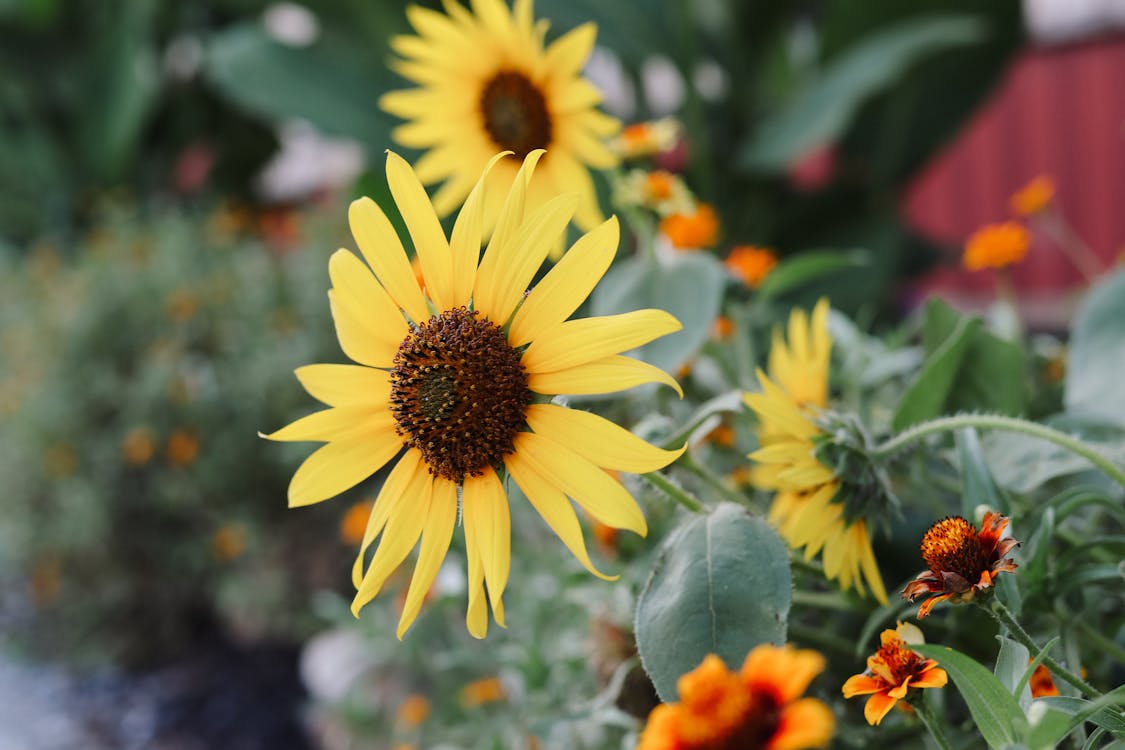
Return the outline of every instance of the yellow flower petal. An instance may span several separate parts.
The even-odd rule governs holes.
[[[531,291],[513,318],[509,339],[512,346],[521,346],[533,340],[544,330],[565,320],[584,302],[614,260],[619,240],[619,226],[616,216],[610,219],[578,239],[564,256]]]
[[[561,191],[576,192],[580,198],[575,217],[576,224],[584,230],[588,230],[605,220],[597,200],[597,195],[590,172],[575,156],[562,149],[554,149],[550,159],[544,166],[557,190]]]
[[[661,336],[677,331],[682,327],[678,320],[663,310],[647,309],[617,315],[570,320],[548,328],[525,351],[522,362],[529,373],[556,371],[573,367],[636,348]]]
[[[501,152],[489,161],[468,197],[459,213],[452,232],[450,246],[452,257],[453,288],[452,293],[454,306],[467,306],[473,293],[481,248],[483,228],[484,191],[488,176],[496,162],[511,152]]]
[[[482,288],[486,283],[491,286],[493,277],[499,272],[501,257],[506,256],[508,245],[516,240],[524,220],[527,189],[533,175],[536,165],[543,154],[544,150],[535,150],[528,154],[523,161],[514,178],[499,210],[495,226],[477,272],[477,284],[474,290],[474,296],[479,297],[482,293],[491,298],[496,297],[496,291],[491,288],[486,289]],[[492,174],[502,177],[503,170],[499,169]]]
[[[559,241],[571,219],[577,202],[576,195],[562,195],[553,199],[539,209],[523,223],[516,238],[501,247],[496,263],[487,276],[482,275],[477,284],[473,305],[491,320],[502,325],[508,320],[553,246]]]
[[[439,478],[433,481],[433,490],[429,510],[424,526],[419,554],[396,633],[400,641],[418,615],[426,595],[433,583],[449,548],[457,515],[457,486],[453,483]]]
[[[348,214],[351,231],[361,252],[380,282],[395,302],[414,322],[419,323],[429,317],[428,307],[397,233],[381,209],[370,198],[364,197],[351,203]]]
[[[419,450],[411,448],[407,450],[395,465],[385,480],[372,507],[365,530],[363,539],[352,569],[353,586],[358,589],[362,582],[366,551],[385,526],[392,509],[407,496],[407,491],[412,482],[422,480],[427,472]]]
[[[516,452],[537,473],[580,505],[597,520],[609,526],[632,531],[642,536],[647,535],[647,525],[639,506],[626,489],[601,469],[562,444],[536,433],[520,432],[515,439]]]
[[[377,407],[384,406],[389,402],[390,386],[387,371],[362,366],[339,364],[315,364],[296,368],[295,374],[307,392],[321,402],[331,406],[362,406]]]
[[[402,449],[401,439],[392,431],[373,430],[369,433],[361,433],[348,439],[329,443],[314,451],[295,472],[289,485],[288,498],[290,507],[309,505],[332,497],[358,484],[376,472]]]
[[[388,184],[409,231],[426,280],[427,292],[438,308],[444,310],[454,306],[452,266],[449,244],[428,196],[408,163],[395,153],[388,151],[386,169]]]
[[[395,353],[408,331],[405,321],[396,306],[361,261],[346,250],[339,250],[330,258],[329,267],[333,288],[328,292],[339,341],[346,354],[355,361],[374,367],[390,367]]]
[[[678,450],[670,451],[657,448],[612,422],[592,413],[566,408],[551,404],[532,404],[526,411],[527,422],[533,431],[568,446],[581,456],[599,467],[639,474],[661,469],[677,459],[686,449],[686,445]]]
[[[593,48],[597,32],[596,25],[588,22],[573,29],[560,37],[547,47],[546,54],[545,67],[555,75],[562,77],[567,77],[579,74]]]
[[[561,490],[546,480],[531,467],[518,451],[505,457],[505,465],[532,505],[548,525],[586,569],[596,576],[605,580],[617,580],[620,576],[608,576],[597,569],[590,559],[584,539],[582,529],[576,514],[570,502]]]
[[[433,480],[427,474],[415,473],[404,497],[392,507],[378,546],[351,605],[352,614],[358,618],[359,611],[377,595],[388,577],[406,558],[419,540],[425,525],[433,492]]]
[[[501,627],[505,627],[502,597],[509,575],[511,558],[510,547],[511,537],[509,508],[506,493],[499,479],[491,468],[486,468],[482,476],[466,478],[463,484],[462,502],[466,537],[479,551],[486,584],[495,619]]]
[[[270,440],[293,442],[350,440],[362,435],[377,433],[394,432],[394,417],[387,409],[373,408],[365,405],[332,408],[313,413],[297,420],[271,434],[260,436]]]
[[[581,395],[611,393],[632,388],[643,384],[656,382],[669,386],[682,398],[684,394],[677,381],[663,370],[642,361],[619,355],[614,355],[580,365],[548,373],[529,373],[529,388],[534,392],[546,395]]]
[[[488,625],[488,607],[484,587],[484,570],[481,551],[476,537],[468,533],[466,528],[465,540],[466,553],[468,605],[466,615],[466,621],[467,629],[474,638],[482,639],[487,635]]]

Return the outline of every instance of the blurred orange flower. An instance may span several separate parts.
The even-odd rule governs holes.
[[[674,120],[666,119],[637,123],[625,127],[613,143],[614,149],[622,158],[631,159],[653,156],[669,150],[674,146],[679,135],[679,124]]]
[[[694,213],[688,214],[678,213],[665,217],[660,224],[660,230],[668,239],[675,248],[683,250],[692,250],[713,247],[718,239],[720,226],[718,216],[711,205],[699,202]]]
[[[1049,207],[1056,193],[1056,187],[1054,182],[1048,175],[1038,175],[1011,196],[1010,201],[1011,210],[1019,217],[1029,217],[1043,211]]]
[[[506,692],[499,677],[489,677],[474,681],[464,686],[460,693],[460,700],[463,705],[471,708],[502,700],[506,697]]]
[[[767,248],[745,245],[734,247],[724,262],[725,265],[732,274],[750,288],[757,289],[777,264],[778,259],[775,253]]]
[[[730,318],[723,316],[717,316],[712,326],[711,333],[712,337],[718,340],[723,340],[730,336],[734,329],[734,325]]]
[[[967,270],[976,271],[988,268],[1002,268],[1020,261],[1026,256],[1031,244],[1031,233],[1019,223],[1010,221],[985,226],[975,232],[967,241],[961,263]]]
[[[1033,698],[1057,696],[1060,694],[1052,675],[1048,668],[1042,664],[1038,664],[1029,681],[1031,693]]]
[[[341,520],[339,527],[340,538],[346,545],[356,545],[362,543],[366,530],[368,520],[374,504],[371,499],[357,501],[351,505]]]
[[[193,463],[198,454],[200,446],[198,439],[193,431],[181,429],[176,431],[169,437],[166,447],[166,460],[173,466],[183,468]]]
[[[425,696],[417,693],[412,693],[405,698],[398,708],[396,720],[399,725],[406,728],[415,728],[424,722],[431,712],[431,703]]]
[[[241,556],[246,549],[246,533],[245,528],[238,524],[229,524],[221,527],[214,532],[211,539],[212,554],[219,562],[229,562]]]
[[[141,466],[147,463],[155,453],[155,440],[152,430],[143,426],[134,428],[128,432],[122,441],[121,448],[122,457],[127,464],[133,466]]]

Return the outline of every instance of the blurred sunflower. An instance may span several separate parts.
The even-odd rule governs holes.
[[[759,416],[759,449],[749,456],[758,463],[751,475],[751,482],[758,488],[776,491],[768,517],[793,549],[804,549],[807,560],[822,553],[825,575],[846,590],[854,586],[863,595],[865,580],[878,602],[887,603],[884,584],[873,554],[867,521],[862,513],[854,512],[858,501],[869,502],[876,494],[865,477],[869,465],[846,473],[836,471],[824,462],[822,448],[833,447],[827,433],[816,421],[827,407],[829,364],[832,341],[827,329],[828,301],[823,299],[814,308],[811,320],[802,309],[794,310],[789,319],[787,343],[779,330],[775,330],[768,363],[769,376],[758,371],[762,392],[744,394],[744,402]]]
[[[277,441],[327,441],[298,468],[288,488],[291,507],[323,501],[365,480],[394,459],[394,464],[374,503],[353,570],[355,614],[372,599],[421,538],[417,562],[397,630],[400,638],[414,621],[449,547],[461,505],[468,558],[468,629],[483,638],[488,624],[485,588],[497,623],[504,625],[503,594],[510,568],[510,517],[500,472],[507,470],[551,528],[590,571],[604,578],[591,564],[570,498],[602,524],[646,534],[646,521],[632,496],[607,471],[650,472],[666,465],[683,452],[657,449],[602,417],[548,403],[552,395],[614,392],[652,381],[679,387],[663,370],[619,354],[681,328],[669,313],[649,309],[613,316],[567,320],[600,280],[616,253],[619,228],[612,218],[576,241],[568,253],[529,293],[527,289],[551,246],[566,229],[578,199],[561,195],[534,211],[525,210],[526,196],[540,150],[527,155],[502,205],[495,230],[481,258],[483,213],[489,164],[468,197],[448,241],[421,183],[403,158],[388,152],[387,180],[420,259],[425,292],[390,221],[371,199],[355,200],[348,213],[352,232],[369,267],[348,250],[339,250],[330,258],[330,303],[341,347],[358,365],[317,364],[297,369],[297,377],[312,396],[332,407],[303,418],[266,437]],[[381,533],[381,540],[364,572],[365,553]]]
[[[472,0],[468,9],[453,0],[445,0],[445,14],[418,6],[408,7],[407,15],[418,36],[396,36],[390,44],[400,57],[392,68],[419,87],[385,94],[378,103],[386,112],[410,121],[394,130],[393,138],[405,147],[426,151],[414,167],[423,184],[442,183],[432,202],[441,217],[450,214],[467,196],[493,154],[506,149],[521,159],[537,149],[549,149],[527,191],[528,206],[534,210],[562,191],[579,194],[574,220],[581,229],[590,230],[603,219],[589,170],[615,168],[619,159],[605,142],[621,128],[618,120],[597,110],[602,94],[580,73],[593,48],[597,29],[593,23],[583,24],[546,45],[547,21],[535,21],[532,0],[517,0],[511,11],[502,0]],[[499,163],[488,178],[491,187],[510,184],[516,170],[513,162]],[[500,210],[499,190],[485,198],[484,221],[486,234]]]

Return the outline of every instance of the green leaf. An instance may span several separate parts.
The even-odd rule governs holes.
[[[663,701],[676,700],[676,680],[699,665],[705,656],[714,652],[732,669],[739,669],[751,648],[763,643],[781,644],[785,642],[792,587],[787,548],[762,518],[750,516],[745,509],[727,502],[718,506],[711,514],[694,518],[666,539],[637,607],[635,629],[641,661]]]
[[[868,267],[871,263],[870,255],[862,250],[837,251],[833,250],[803,252],[781,260],[778,264],[767,276],[757,290],[758,295],[763,298],[775,298],[805,286],[810,283],[834,274],[842,270]]]
[[[678,319],[684,328],[640,348],[640,358],[671,373],[696,353],[705,341],[719,312],[726,276],[722,265],[709,254],[677,254],[667,262],[657,262],[643,258],[631,259],[617,265],[605,276],[596,289],[591,302],[592,315],[607,315],[645,308],[656,308],[666,310]]]
[[[256,24],[241,24],[214,35],[207,46],[204,73],[224,94],[247,110],[270,119],[299,118],[309,121],[327,133],[356,139],[374,150],[381,150],[389,145],[390,118],[379,110],[376,103],[377,94],[388,89],[374,78],[388,73],[364,70],[353,57],[336,45],[322,41],[305,48],[294,48],[273,40]]]
[[[1095,701],[1091,701],[1075,697],[1063,696],[1052,696],[1041,698],[1036,701],[1044,703],[1050,708],[1094,724],[1118,735],[1125,735],[1125,719],[1120,710],[1114,710],[1109,707],[1125,705],[1125,687],[1120,687]]]
[[[1027,683],[1023,683],[1019,695],[1016,695],[1017,688],[1021,688],[1021,680],[1027,669],[1030,656],[1028,649],[1023,645],[1009,638],[999,637],[1000,647],[995,666],[994,673],[1006,689],[1017,698],[1020,708],[1025,711],[1030,706],[1032,698],[1030,689]]]
[[[967,428],[959,431],[956,436],[959,464],[962,476],[963,487],[962,498],[962,515],[968,518],[972,518],[978,505],[986,505],[1006,515],[1010,513],[1008,501],[998,492],[988,466],[983,460],[979,436],[974,428]]]
[[[1125,367],[1125,269],[1121,269],[1099,282],[1088,294],[1079,307],[1071,333],[1064,391],[1064,402],[1068,411],[1092,413],[1104,419],[1125,421],[1125,390],[1120,383]]]
[[[967,352],[973,336],[981,324],[978,319],[960,318],[955,327],[943,342],[927,359],[917,378],[902,396],[893,420],[894,429],[901,430],[913,424],[933,418],[943,413],[945,404],[961,363]]]
[[[977,19],[960,14],[911,19],[872,33],[825,66],[820,76],[798,93],[789,104],[760,124],[751,140],[744,145],[737,158],[739,166],[756,171],[782,171],[795,159],[812,149],[838,140],[850,125],[857,110],[869,98],[893,85],[916,63],[931,56],[978,42],[983,36],[983,26]]]
[[[967,655],[944,646],[930,644],[911,646],[913,650],[937,661],[957,687],[967,705],[978,729],[990,747],[1001,748],[1017,742],[1015,727],[1024,723],[1024,716],[1016,699],[990,671]]]
[[[996,431],[985,435],[981,441],[985,461],[991,469],[998,484],[1014,492],[1025,494],[1056,478],[1093,470],[1093,467],[1087,459],[1051,442],[1033,436],[1016,433]],[[1074,435],[1094,444],[1110,459],[1125,463],[1125,443],[1120,424],[1095,423],[1072,414],[1060,414],[1041,420],[1044,424]]]

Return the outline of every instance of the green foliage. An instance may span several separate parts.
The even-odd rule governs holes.
[[[1089,413],[1103,420],[1120,422],[1125,419],[1125,390],[1119,386],[1125,366],[1125,271],[1119,270],[1104,279],[1092,289],[1079,308],[1073,325],[1065,387],[1065,403],[1068,411]]]
[[[871,266],[871,259],[867,253],[861,250],[851,251],[807,251],[795,256],[781,260],[761,284],[757,291],[758,295],[764,299],[780,297],[801,290],[845,269],[865,268]]]
[[[752,647],[762,643],[782,644],[785,640],[791,585],[785,546],[767,524],[734,504],[723,504],[707,515],[692,519],[666,540],[650,579],[638,601],[636,617],[637,644],[644,665],[660,696],[667,701],[676,700],[676,679],[697,666],[707,654],[718,654],[731,669],[738,669]]]

